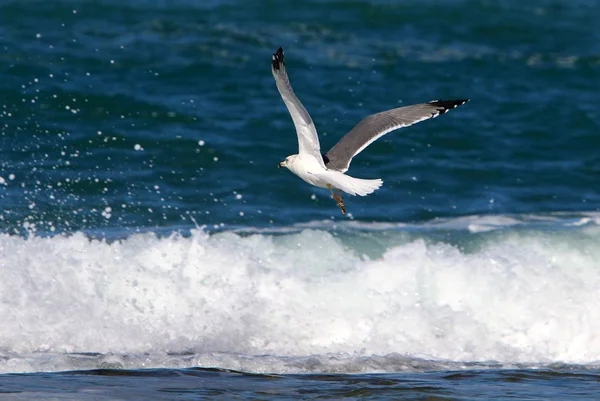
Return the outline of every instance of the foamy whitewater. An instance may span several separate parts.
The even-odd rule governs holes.
[[[0,372],[50,371],[104,367],[132,368],[204,366],[236,369],[252,372],[369,372],[437,369],[446,366],[457,368],[476,362],[484,366],[572,364],[597,367],[600,363],[600,230],[598,216],[529,218],[506,216],[440,221],[430,225],[389,227],[349,224],[329,227],[318,222],[311,227],[294,227],[286,232],[206,232],[202,229],[162,238],[151,233],[134,235],[119,241],[93,240],[83,234],[50,237],[1,235],[0,294]],[[530,228],[540,221],[553,229]]]

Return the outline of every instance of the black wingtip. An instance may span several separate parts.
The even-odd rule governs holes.
[[[280,48],[273,54],[272,59],[272,65],[273,69],[278,70],[283,66],[284,66],[284,56],[282,47],[278,47]]]
[[[438,110],[439,114],[443,114],[447,112],[449,110],[455,108],[464,104],[470,101],[470,99],[461,99],[457,100],[436,100],[428,102],[428,104],[429,104],[438,108],[440,108]]]

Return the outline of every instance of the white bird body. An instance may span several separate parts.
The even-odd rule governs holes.
[[[306,153],[299,153],[301,154],[292,155],[287,158],[284,163],[287,168],[303,180],[311,185],[323,188],[329,188],[329,186],[340,189],[348,194],[353,195],[365,196],[373,192],[380,187],[384,182],[380,179],[361,179],[349,176],[339,171],[330,169],[324,166],[321,155],[318,160],[313,155]]]

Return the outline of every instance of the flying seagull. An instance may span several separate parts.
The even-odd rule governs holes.
[[[393,109],[368,116],[362,120],[333,146],[326,154],[321,154],[318,136],[315,126],[310,116],[293,91],[285,67],[283,50],[281,46],[272,56],[272,73],[281,96],[293,120],[298,138],[299,153],[289,156],[279,164],[280,168],[285,167],[311,185],[329,189],[332,196],[339,206],[343,215],[346,211],[342,197],[342,191],[352,195],[366,196],[379,188],[384,182],[380,179],[360,179],[343,174],[348,170],[351,160],[373,142],[387,133],[437,116],[466,103],[469,99],[443,101],[437,100]]]

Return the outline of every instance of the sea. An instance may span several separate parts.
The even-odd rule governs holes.
[[[600,3],[593,0],[251,0],[5,0],[0,2],[0,391],[1,400],[287,400],[291,399],[532,400],[600,400]],[[344,195],[347,213],[343,216],[328,190],[311,186],[277,164],[299,150],[295,128],[271,75],[271,56],[281,45],[291,84],[316,124],[324,153],[365,116],[388,109],[433,100],[471,99],[468,103],[433,119],[385,135],[354,158],[348,174],[361,178],[382,178],[384,186],[367,197]]]

